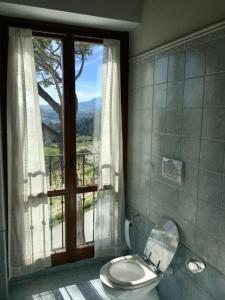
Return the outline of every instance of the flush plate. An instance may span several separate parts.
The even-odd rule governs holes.
[[[163,157],[162,160],[162,176],[168,179],[182,184],[184,181],[184,163],[185,162],[176,160],[169,158]]]

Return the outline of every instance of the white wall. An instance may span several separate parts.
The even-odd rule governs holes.
[[[141,25],[130,34],[130,55],[131,57],[151,49],[182,36],[193,31],[200,29],[215,22],[225,19],[225,0],[143,0],[142,14],[141,19]]]
[[[122,20],[133,22],[139,22],[140,18],[141,8],[141,0],[46,0],[11,0],[7,1],[7,0],[3,2],[25,5],[38,7],[52,9],[69,12],[89,15],[107,18]]]

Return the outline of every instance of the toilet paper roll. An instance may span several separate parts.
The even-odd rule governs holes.
[[[127,245],[129,249],[131,249],[130,238],[130,233],[129,231],[131,230],[129,230],[131,226],[131,221],[127,219],[125,221],[125,240]]]

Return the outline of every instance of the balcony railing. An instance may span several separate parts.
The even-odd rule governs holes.
[[[96,197],[96,192],[87,192],[85,193],[77,194],[77,210],[77,219],[79,231],[77,234],[77,243],[81,246],[88,243],[93,242],[94,228],[94,217],[93,208]],[[65,200],[63,195],[55,196],[49,197],[49,222],[51,238],[51,247],[52,251],[65,248]],[[98,173],[99,153],[77,153],[76,158],[77,187],[97,185],[98,181]],[[45,158],[46,168],[49,190],[62,189],[64,188],[64,180],[65,176],[64,171],[64,159],[63,155],[46,155]],[[76,184],[76,180],[74,178],[74,184]]]

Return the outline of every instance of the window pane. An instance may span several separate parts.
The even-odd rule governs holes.
[[[97,194],[96,192],[93,192],[89,193],[83,193],[77,194],[76,198],[77,202],[77,246],[80,247],[89,243],[93,242],[94,238],[94,211],[93,209]]]
[[[75,69],[76,79],[75,83],[77,99],[78,100],[76,120],[76,134],[77,178],[77,185],[80,186],[98,184],[98,165],[100,145],[101,106],[102,92],[102,75],[103,53],[103,47],[101,44],[97,44],[84,42],[75,42]]]
[[[63,123],[63,82],[62,59],[62,42],[59,40],[35,37],[33,39],[36,67],[36,71],[38,86],[39,98],[43,135],[45,157],[48,180],[49,190],[63,188],[64,186],[64,140]]]
[[[55,250],[64,249],[65,247],[65,205],[64,196],[59,196],[55,197],[49,197],[49,222],[51,238],[51,251]]]

